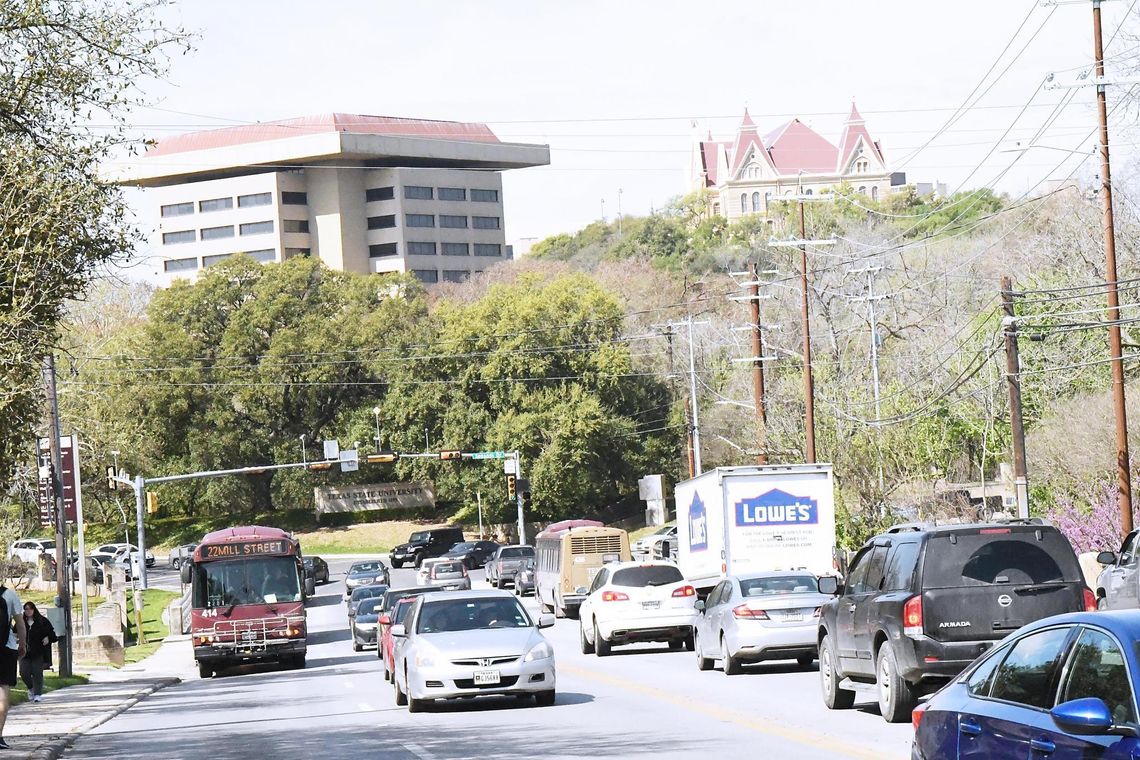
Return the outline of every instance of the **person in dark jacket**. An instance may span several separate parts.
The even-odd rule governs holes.
[[[24,604],[23,611],[27,633],[27,651],[25,656],[20,662],[20,675],[28,689],[30,699],[34,702],[42,702],[44,669],[51,666],[51,646],[58,638],[50,621],[39,612],[35,604],[29,601]]]

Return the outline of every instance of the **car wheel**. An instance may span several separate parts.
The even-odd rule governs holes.
[[[393,568],[400,569],[404,566],[402,561],[398,561],[392,560],[391,564]]]
[[[537,693],[534,695],[536,707],[548,707],[554,705],[556,697],[556,691],[552,689],[547,691]]]
[[[360,644],[354,641],[353,644],[353,648],[354,652],[359,652],[363,650],[363,646]]]
[[[593,628],[594,634],[594,645],[597,657],[604,657],[609,656],[612,652],[612,644],[602,637],[595,621]]]
[[[811,655],[802,655],[796,658],[797,664],[802,668],[807,668],[811,666],[815,659],[815,657]]]
[[[729,676],[738,675],[741,671],[741,666],[740,661],[732,656],[728,648],[726,639],[722,635],[721,640],[721,650],[722,668],[725,675]]]
[[[912,686],[901,677],[893,650],[889,644],[884,644],[880,649],[877,661],[877,680],[879,705],[882,716],[888,723],[899,723],[909,720],[913,709],[917,701]]]
[[[176,558],[172,560],[171,564],[174,569],[180,569],[180,567],[181,563],[179,559]]]
[[[387,667],[386,662],[383,669],[383,678],[385,682],[389,682],[391,679],[391,674]]]
[[[395,705],[401,707],[406,706],[408,702],[406,694],[402,691],[398,682],[398,679],[394,673],[392,675],[392,681],[394,688]]]
[[[214,672],[211,667],[205,664],[198,664],[198,670],[200,678],[204,679],[208,679],[213,676]]]
[[[690,632],[683,640],[682,642],[685,649],[686,650],[691,652],[695,650],[695,632]]]
[[[502,578],[498,578],[495,583],[497,589],[505,589],[505,580]]]
[[[590,642],[586,636],[584,622],[580,621],[579,631],[580,635],[580,646],[582,654],[593,654],[595,650],[594,644]]]
[[[819,669],[821,681],[821,690],[825,706],[831,709],[850,709],[854,703],[855,694],[853,690],[840,688],[841,677],[836,668],[837,664],[829,636],[825,635],[819,646]]]
[[[703,653],[699,637],[694,633],[694,650],[696,654],[697,664],[698,669],[702,671],[707,671],[713,669],[714,661],[710,658],[705,657]]]

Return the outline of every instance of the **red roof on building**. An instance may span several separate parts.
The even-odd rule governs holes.
[[[318,115],[214,129],[163,138],[146,152],[146,156],[165,155],[281,139],[305,135],[337,132],[411,137],[470,142],[501,142],[486,124],[382,116],[329,113]]]
[[[781,175],[795,174],[799,171],[819,173],[826,173],[834,171],[837,158],[837,150],[835,146],[798,119],[794,119],[785,125],[778,135],[769,145],[768,150],[773,163]]]
[[[851,111],[840,140],[840,148],[837,158],[836,171],[842,172],[849,163],[861,137],[867,147],[881,163],[885,164],[878,142],[873,141],[865,125],[864,121],[853,102]]]
[[[702,164],[706,177],[706,186],[711,187],[717,185],[718,165],[719,155],[721,151],[731,147],[731,143],[727,142],[701,141],[702,160]]]

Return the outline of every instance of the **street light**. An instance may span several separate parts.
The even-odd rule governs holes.
[[[376,429],[376,434],[375,438],[376,442],[376,450],[381,451],[381,437],[379,421],[379,416],[381,410],[379,406],[375,406],[372,410],[374,417]]]
[[[307,465],[305,441],[306,439],[306,434],[300,434],[299,438],[301,446],[302,458],[302,463]]]

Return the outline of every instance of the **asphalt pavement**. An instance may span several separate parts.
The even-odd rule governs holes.
[[[816,669],[802,670],[793,662],[753,666],[737,677],[697,670],[694,655],[651,644],[619,648],[605,660],[579,653],[577,621],[563,620],[544,632],[555,647],[558,695],[555,706],[543,708],[500,697],[439,703],[426,713],[412,714],[396,706],[374,650],[353,653],[343,599],[343,576],[350,560],[330,559],[333,581],[320,587],[309,609],[310,648],[304,671],[282,671],[270,666],[249,667],[204,681],[196,677],[188,643],[179,644],[187,662],[183,668],[177,649],[167,650],[165,668],[185,681],[157,692],[78,740],[65,758],[211,758],[218,760],[268,756],[445,760],[464,758],[676,758],[697,756],[795,758],[907,758],[912,731],[909,725],[886,725],[873,704],[858,704],[854,710],[833,712],[822,706]],[[414,586],[414,569],[392,570],[395,586]],[[485,585],[476,570],[476,587]]]

